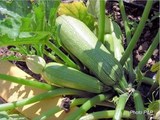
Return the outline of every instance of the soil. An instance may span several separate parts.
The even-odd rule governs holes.
[[[159,1],[155,1],[152,8],[149,18],[141,36],[136,45],[136,46],[133,51],[133,66],[136,67],[138,63],[142,58],[144,54],[147,50],[152,42],[158,30],[159,26],[159,18],[153,19],[154,14],[159,11]],[[136,29],[142,15],[146,1],[140,1],[132,0],[132,2],[127,2],[130,0],[124,0],[125,2],[125,7],[128,19],[130,20],[130,23],[132,27],[132,34],[134,33]],[[125,35],[124,28],[124,27],[121,16],[120,9],[119,9],[117,0],[111,0],[107,2],[106,10],[106,14],[111,14],[114,19],[120,26],[124,35]],[[143,72],[148,74],[145,75],[148,76],[152,78],[155,73],[150,72],[150,69],[153,64],[159,60],[160,53],[159,52],[159,44],[158,46],[155,50],[152,56],[148,61],[146,65],[143,69]],[[11,62],[17,65],[17,66],[32,76],[38,80],[43,81],[43,80],[40,75],[37,75],[33,73],[29,70],[24,62],[13,62],[13,61]],[[2,47],[4,48],[0,48],[0,56],[11,54],[9,50],[8,49],[7,47]],[[147,85],[143,85],[142,91],[148,91],[148,87]],[[125,40],[126,42],[125,36],[122,37],[124,38],[124,41],[123,39],[125,48],[127,47]],[[16,54],[17,53],[12,53],[12,54]],[[68,1],[70,2],[72,0]],[[66,3],[66,0],[65,1]]]

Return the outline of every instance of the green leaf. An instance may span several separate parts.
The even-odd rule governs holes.
[[[21,16],[20,16],[16,13],[12,11],[10,11],[0,5],[0,14],[2,15],[6,15],[13,18],[18,21],[21,19]]]
[[[20,23],[16,22],[15,19],[11,18],[7,18],[2,21],[0,21],[0,34],[2,35],[7,34],[9,37],[14,39],[15,38],[18,36],[20,25]]]
[[[160,66],[160,61],[158,62],[153,65],[152,64],[151,71],[154,72],[155,72],[159,70]]]
[[[26,44],[37,44],[41,43],[42,44],[46,41],[44,40],[48,40],[51,34],[48,32],[22,32],[17,38],[13,39],[8,36],[9,35],[4,35],[0,36],[0,46],[3,46],[14,45],[14,46]]]
[[[8,56],[4,56],[0,57],[0,60],[4,60],[7,61],[5,60],[10,61],[17,61],[22,59],[14,55],[10,55]]]
[[[23,32],[33,31],[32,18],[30,17],[23,17],[21,20],[21,22],[20,31]]]
[[[31,2],[30,2],[26,0],[0,0],[0,5],[7,9],[8,10],[16,13],[20,15],[21,16],[26,16],[27,14],[31,12],[32,7]]]
[[[39,4],[43,4],[45,7],[46,19],[49,21],[53,21],[53,18],[56,17],[56,13],[59,5],[61,1],[62,0],[39,0],[39,2],[38,0]]]
[[[83,22],[92,30],[94,29],[94,17],[90,14],[87,12],[87,9],[83,2],[73,2],[71,3],[61,3],[58,11],[58,14],[61,15],[65,14],[66,15],[71,16],[80,20]]]
[[[41,31],[45,30],[46,23],[45,14],[45,9],[44,4],[40,4],[40,5],[34,7],[34,14],[35,26],[34,26],[36,31]]]
[[[31,48],[33,47],[29,45],[19,45],[15,47],[12,47],[8,50],[10,50],[17,53],[21,53],[23,55],[29,55],[27,54],[31,55],[35,55],[36,51],[35,53],[35,49]]]
[[[109,33],[110,34],[105,34],[104,39],[104,44],[108,50],[112,53],[117,60],[120,60],[124,51],[122,40],[122,32],[119,26],[116,22],[112,21],[109,19],[107,19],[111,22],[107,22],[110,24],[105,26],[110,26],[110,28],[107,28],[109,29],[105,31]]]
[[[100,4],[99,0],[88,0],[87,3],[87,11],[96,18],[98,18],[99,14],[100,14],[100,10],[99,5],[100,7],[99,3]]]
[[[54,7],[50,6],[50,10],[47,6],[48,10],[49,14],[50,12],[49,16],[49,20],[48,18],[49,24],[51,27],[55,26],[55,20],[57,16],[57,14],[58,8],[60,4],[60,0],[56,0],[56,2],[55,0],[53,4],[48,3],[51,5],[54,5],[52,6]],[[49,0],[49,1],[50,1],[51,0]],[[52,7],[52,8],[51,9],[51,7]]]
[[[154,113],[158,112],[160,103],[160,100],[157,100],[149,104],[148,108],[149,110],[154,112]]]

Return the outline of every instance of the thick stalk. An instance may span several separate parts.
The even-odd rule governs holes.
[[[120,61],[121,65],[123,66],[128,58],[132,52],[132,51],[134,48],[143,30],[146,22],[148,18],[148,16],[150,12],[150,10],[152,6],[153,0],[148,0],[145,7],[141,20],[135,32],[135,33],[132,38],[122,57]]]
[[[57,89],[51,90],[40,94],[33,97],[27,98],[14,102],[2,104],[0,104],[0,111],[3,111],[11,109],[16,109],[14,108],[22,106],[33,103],[40,101],[44,99],[48,99],[49,98],[58,96],[63,95],[72,95],[85,96],[89,96],[87,95],[88,93],[72,89],[66,88],[59,88]]]
[[[99,1],[100,3],[100,7],[99,5],[100,9],[100,13],[98,21],[98,30],[99,28],[98,35],[98,40],[99,40],[103,43],[104,42],[104,38],[105,26],[105,0],[101,0]]]
[[[121,120],[123,111],[124,111],[125,105],[127,101],[129,96],[128,97],[128,93],[123,93],[125,94],[120,95],[116,108],[115,113],[113,119],[114,120]]]
[[[122,17],[123,23],[124,23],[124,27],[126,36],[127,44],[128,45],[131,39],[131,32],[130,28],[128,24],[128,20],[126,15],[125,8],[123,2],[123,0],[119,0],[119,5]],[[132,52],[127,60],[126,65],[126,66],[128,70],[129,74],[129,80],[132,82],[134,78],[133,65],[133,61]]]
[[[142,82],[146,84],[152,85],[157,81],[153,79],[148,77],[143,77],[142,80]]]
[[[17,83],[23,85],[30,86],[36,88],[47,90],[52,90],[56,88],[58,87],[55,87],[48,84],[39,82],[35,80],[29,80],[21,78],[16,77],[3,74],[0,74],[0,80],[3,80],[12,82]]]
[[[133,97],[136,111],[135,114],[136,112],[136,120],[145,120],[144,106],[144,104],[142,103],[144,103],[142,99],[141,95],[139,91],[135,90],[133,93]]]
[[[47,42],[45,44],[55,52],[65,63],[71,67],[78,69],[78,66],[66,55],[53,44],[49,41],[45,41]]]
[[[71,106],[69,107],[72,107],[83,104],[84,103],[88,100],[90,99],[88,98],[79,98],[77,99],[73,99],[71,103]]]
[[[127,40],[127,43],[128,45],[131,39],[131,32],[130,28],[128,24],[128,20],[126,15],[125,8],[123,2],[123,0],[119,0],[119,5],[122,17],[122,18],[124,25],[125,32]]]
[[[157,33],[155,38],[154,39],[152,43],[145,54],[144,55],[140,62],[139,62],[138,66],[141,71],[142,69],[145,65],[149,59],[152,55],[155,49],[159,43],[160,42],[159,39],[159,32],[160,34],[159,30],[158,33]]]
[[[104,111],[100,111],[91,113],[81,117],[79,120],[94,120],[105,119],[109,119],[113,118],[114,114],[115,114],[115,110],[108,110]],[[122,114],[122,118],[131,119],[135,120],[135,117],[133,113],[132,115],[130,111],[128,111],[124,110]]]
[[[72,114],[66,118],[64,119],[67,120],[79,120],[79,118],[87,112],[91,107],[100,102],[110,98],[112,95],[113,94],[103,95],[105,94],[100,94],[92,98],[87,101],[78,109]]]

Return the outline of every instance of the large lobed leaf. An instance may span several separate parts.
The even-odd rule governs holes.
[[[94,17],[92,15],[87,12],[87,8],[84,4],[83,2],[74,2],[70,3],[61,3],[58,11],[58,14],[61,15],[65,14],[66,15],[71,16],[80,20],[83,22],[92,30],[94,29]]]

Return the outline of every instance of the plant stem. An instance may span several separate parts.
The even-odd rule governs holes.
[[[55,52],[65,63],[71,67],[78,69],[78,66],[67,56],[53,44],[49,41],[45,41],[47,42],[45,44]]]
[[[129,96],[128,97],[128,93],[123,93],[125,94],[120,95],[117,106],[116,107],[115,113],[113,119],[114,120],[121,120],[122,114],[125,107],[125,105],[127,101]]]
[[[83,104],[84,103],[88,100],[90,99],[88,98],[80,98],[72,100],[70,108],[71,107],[72,107]]]
[[[100,111],[91,113],[81,117],[79,120],[94,120],[105,119],[109,119],[113,118],[114,114],[115,114],[115,110],[108,110],[104,111]],[[124,110],[122,114],[122,118],[131,119],[135,120],[135,117],[133,113],[132,115],[130,111],[128,111]]]
[[[153,52],[159,43],[160,42],[159,39],[159,32],[160,34],[159,30],[158,32],[152,43],[145,54],[144,55],[140,62],[138,64],[139,69],[142,70],[142,69],[145,65],[150,57],[152,56]]]
[[[119,0],[119,5],[122,16],[123,21],[124,23],[124,27],[127,40],[127,43],[128,45],[131,39],[131,31],[129,27],[127,18],[124,5],[123,2],[123,0]]]
[[[151,87],[147,95],[145,96],[149,96],[159,87],[160,87],[158,83],[155,81]]]
[[[48,51],[44,50],[43,53],[54,61],[58,63],[60,63],[64,64],[63,61],[58,58],[50,53]]]
[[[66,88],[59,88],[52,90],[42,93],[38,95],[36,95],[32,97],[23,99],[24,100],[21,100],[14,102],[2,104],[0,104],[0,111],[3,111],[11,109],[16,109],[14,108],[22,106],[33,103],[40,101],[44,99],[47,99],[52,97],[52,98],[57,96],[64,95],[73,95],[84,96],[88,96],[89,94],[85,92],[77,90]]]
[[[148,0],[145,7],[141,20],[135,32],[135,33],[132,38],[122,57],[120,61],[121,65],[123,66],[128,58],[132,52],[132,51],[134,48],[142,32],[146,22],[149,14],[150,12],[150,10],[152,6],[153,0]]]
[[[123,2],[123,0],[119,0],[119,5],[122,16],[123,21],[124,25],[125,32],[126,36],[127,44],[128,45],[131,39],[131,32],[130,28],[128,24],[128,20],[126,15],[125,8]],[[128,70],[129,74],[129,80],[132,81],[133,81],[134,77],[133,66],[133,60],[132,53],[131,53],[129,58],[127,60],[126,66]]]
[[[110,98],[112,95],[113,94],[104,95],[106,94],[100,94],[88,100],[78,109],[72,114],[65,119],[66,120],[77,120],[91,108],[91,107],[100,102]]]
[[[0,80],[4,80],[16,83],[29,86],[36,88],[47,90],[52,90],[56,88],[58,88],[53,86],[52,86],[48,84],[39,82],[35,80],[29,80],[21,78],[16,77],[3,74],[0,74]]]
[[[153,79],[148,77],[143,77],[142,80],[142,82],[147,84],[152,85],[157,81]]]
[[[137,115],[136,113],[136,120],[145,120],[144,107],[143,101],[140,93],[138,90],[135,90],[133,93],[133,97],[136,111]]]
[[[100,13],[98,23],[98,29],[99,27],[98,36],[98,40],[100,40],[103,44],[104,40],[105,26],[105,0],[101,0],[99,1],[100,3],[100,7],[99,5],[100,9]]]

